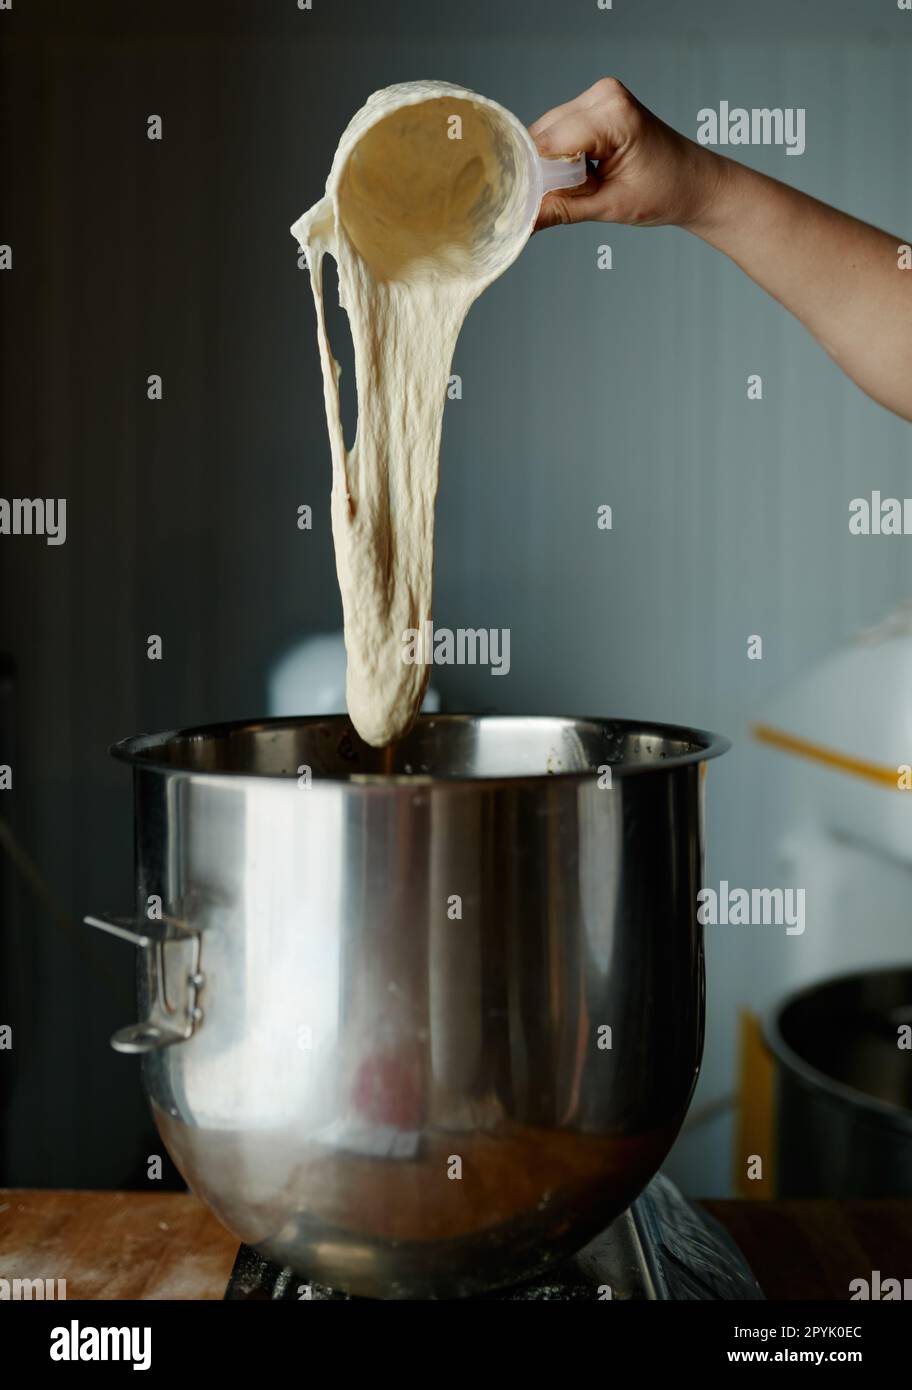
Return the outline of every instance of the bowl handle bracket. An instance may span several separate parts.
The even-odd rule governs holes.
[[[85,924],[125,940],[144,950],[146,972],[146,993],[150,1004],[147,1019],[120,1029],[111,1037],[111,1046],[117,1051],[128,1054],[144,1054],[187,1040],[201,1024],[203,1016],[198,1000],[205,981],[200,967],[201,953],[201,933],[184,922],[168,917],[152,920],[102,913],[84,917]],[[166,958],[170,963],[166,973]]]

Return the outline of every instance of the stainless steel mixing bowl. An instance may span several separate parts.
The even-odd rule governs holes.
[[[767,1038],[776,1062],[777,1123],[776,1196],[788,1198],[912,1198],[912,1073],[908,1052],[898,1045],[900,1030],[912,1022],[912,966],[903,965],[855,971],[806,986],[777,1006],[767,1024]]]
[[[144,1080],[163,1139],[189,1185],[239,1238],[310,1279],[358,1294],[388,1298],[466,1295],[534,1275],[586,1243],[632,1200],[657,1169],[679,1129],[697,1077],[703,1038],[703,952],[695,905],[702,874],[702,794],[706,760],[726,750],[727,741],[696,730],[596,719],[423,716],[407,739],[385,751],[364,746],[343,716],[235,724],[129,739],[112,750],[134,768],[137,898],[135,917],[86,919],[140,945],[140,1023],[115,1034],[114,1047],[144,1054]]]

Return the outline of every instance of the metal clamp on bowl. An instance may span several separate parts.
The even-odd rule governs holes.
[[[200,971],[201,933],[183,922],[167,917],[156,920],[103,914],[83,918],[86,924],[119,937],[143,949],[146,969],[145,994],[148,1016],[145,1020],[118,1030],[111,1038],[111,1046],[117,1051],[130,1054],[147,1053],[189,1039],[202,1020],[203,1015],[197,1001],[206,978]],[[171,954],[179,953],[180,963],[166,976],[166,947]]]

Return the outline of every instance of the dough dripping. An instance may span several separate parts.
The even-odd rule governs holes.
[[[406,632],[422,632],[431,616],[435,505],[443,412],[455,343],[471,303],[518,256],[530,233],[536,210],[529,202],[535,148],[523,126],[502,107],[463,88],[440,82],[413,82],[384,89],[372,95],[341,136],[322,199],[291,228],[307,256],[315,305],[333,471],[331,516],[347,653],[347,705],[355,728],[366,742],[379,747],[405,735],[419,712],[431,666],[404,661]],[[323,302],[322,260],[328,252],[338,264],[339,301],[347,313],[353,341],[358,412],[357,434],[350,452],[344,446],[338,394],[339,368],[328,343]]]

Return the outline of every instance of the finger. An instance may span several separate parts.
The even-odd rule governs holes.
[[[598,192],[590,191],[584,186],[579,189],[558,190],[548,193],[542,201],[534,231],[540,231],[554,226],[574,224],[589,220],[605,220],[603,204]]]
[[[570,101],[557,106],[545,113],[529,126],[529,132],[535,138],[537,134],[546,129],[565,116],[579,109],[584,103],[584,93]]]
[[[602,78],[570,101],[559,105],[545,113],[528,128],[533,138],[565,116],[595,106],[600,106],[619,91],[627,91],[614,79]]]
[[[617,147],[605,125],[593,119],[592,108],[578,108],[565,114],[533,136],[540,154],[547,158],[576,155],[582,152],[599,159],[608,157]]]

